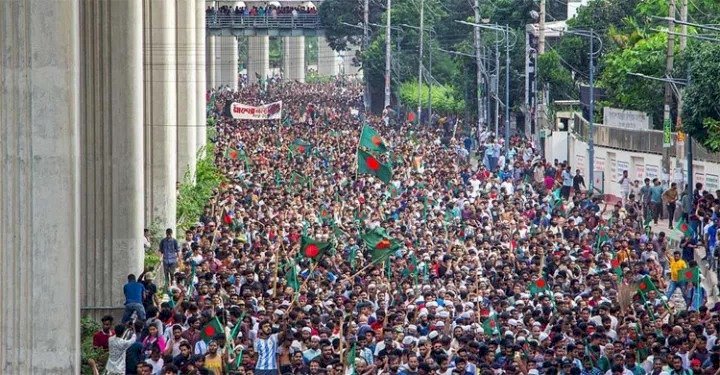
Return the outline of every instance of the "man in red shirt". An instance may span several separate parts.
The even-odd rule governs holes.
[[[101,320],[102,324],[102,329],[93,335],[93,346],[95,347],[102,348],[108,350],[108,341],[110,337],[114,335],[114,331],[112,330],[113,322],[113,317],[109,315],[105,315]]]

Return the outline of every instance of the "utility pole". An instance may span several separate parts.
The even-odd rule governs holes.
[[[390,105],[391,99],[391,55],[392,51],[391,44],[391,0],[387,0],[387,6],[386,15],[387,19],[386,24],[386,56],[385,77],[384,100],[384,106],[387,107]]]
[[[364,15],[363,38],[363,52],[366,53],[369,46],[369,41],[370,37],[369,32],[369,0],[364,0]],[[368,74],[364,73],[363,76],[364,84],[365,88],[363,97],[364,101],[364,105],[366,114],[370,111],[370,90],[369,79]]]
[[[542,150],[543,149],[540,137],[545,128],[546,118],[546,110],[545,96],[547,89],[545,85],[539,89],[540,93],[536,97],[536,105],[535,138]],[[539,11],[538,49],[536,54],[539,56],[543,54],[545,49],[545,29],[546,7],[546,0],[540,0]]]
[[[505,31],[506,57],[505,85],[505,133],[505,138],[504,142],[505,146],[505,152],[506,162],[510,162],[509,158],[510,142],[510,126],[509,109],[509,105],[510,73],[510,47],[509,40],[510,38],[509,25],[506,24]]]
[[[500,54],[499,49],[500,41],[498,37],[498,32],[499,31],[495,30],[495,79],[492,83],[494,87],[494,94],[495,96],[494,101],[495,107],[494,114],[495,116],[494,121],[495,135],[498,136],[499,124],[499,90],[500,58]]]
[[[685,154],[687,166],[687,185],[688,193],[692,197],[694,187],[693,186],[693,165],[692,138],[688,133],[684,131],[682,119],[683,108],[683,91],[679,88],[677,91],[678,96],[677,99],[677,118],[676,125],[678,133],[681,132],[685,135],[684,142]],[[687,28],[688,6],[688,0],[680,0],[681,33],[679,43],[680,52],[682,53],[685,49],[687,45]],[[680,164],[681,155],[676,155],[676,159]]]
[[[478,131],[478,137],[482,130],[482,126],[486,123],[485,108],[482,102],[481,94],[482,82],[483,62],[480,49],[480,26],[474,26],[474,39],[476,63],[476,71],[477,105],[478,121],[477,125]],[[480,16],[480,0],[475,0],[474,5],[474,15],[476,24],[480,24],[481,21]]]
[[[422,64],[423,56],[424,34],[424,0],[421,0],[420,13],[419,48],[419,57],[418,80],[418,114],[417,112],[418,124],[422,123],[421,122],[422,100],[422,76],[423,62]]]
[[[591,27],[589,35],[590,39],[589,74],[589,112],[588,116],[589,124],[588,149],[589,177],[589,190],[591,195],[594,194],[594,115],[594,72],[595,68],[594,63],[595,54],[594,47],[594,33]]]
[[[673,100],[672,82],[665,82],[663,122],[663,154],[662,161],[663,175],[669,182],[670,178],[670,149],[672,145],[671,131],[672,127],[671,122],[671,107]],[[674,61],[674,46],[675,14],[676,8],[675,0],[670,0],[669,5],[669,16],[668,35],[666,59],[666,67],[665,76],[669,78],[672,74]]]
[[[428,82],[428,97],[429,101],[428,106],[428,124],[432,126],[432,78],[433,80],[432,71],[432,45],[428,52],[429,60],[428,75],[429,73]],[[431,27],[431,31],[433,30]]]

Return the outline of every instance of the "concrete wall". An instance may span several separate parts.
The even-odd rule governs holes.
[[[595,157],[594,170],[604,172],[605,180],[603,185],[604,193],[620,197],[620,186],[617,182],[622,174],[622,170],[628,170],[630,178],[641,180],[646,177],[653,178],[662,178],[662,155],[648,153],[628,151],[595,145]],[[693,164],[694,172],[694,181],[705,184],[705,190],[714,191],[720,188],[720,164],[713,162],[695,160]],[[580,169],[583,176],[589,176],[587,143],[571,134],[569,138],[568,147],[569,160],[573,170]],[[679,173],[680,169],[686,170],[684,166],[679,169],[676,165],[676,158],[672,156],[670,174],[672,182],[681,182],[686,180],[686,173]]]

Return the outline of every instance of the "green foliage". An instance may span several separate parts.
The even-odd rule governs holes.
[[[283,52],[283,45],[281,37],[269,37],[269,51],[268,53],[269,57],[269,61],[270,67],[275,68],[282,66]]]
[[[695,42],[691,44],[686,55],[687,71],[689,83],[684,92],[683,125],[686,131],[708,149],[715,152],[720,151],[720,104],[720,72],[718,68],[720,64],[720,44]]]
[[[305,58],[306,62],[318,62],[318,37],[312,38],[306,37],[305,41]]]
[[[82,317],[81,322],[81,374],[86,374],[90,375],[93,373],[88,361],[93,360],[97,365],[99,372],[102,373],[107,362],[108,354],[104,349],[97,348],[92,345],[94,333],[101,329],[101,324],[89,317]]]
[[[660,127],[662,123],[663,101],[663,83],[630,75],[628,73],[640,73],[650,76],[663,77],[665,68],[665,57],[667,37],[664,33],[656,33],[645,39],[641,39],[628,48],[615,50],[607,54],[604,59],[604,69],[600,79],[601,85],[606,88],[608,104],[615,107],[646,112],[650,114],[656,127]]]
[[[538,81],[539,85],[549,85],[549,91],[551,96],[550,101],[577,98],[577,89],[574,83],[570,70],[563,66],[559,54],[554,49],[538,57],[537,63],[538,71]]]
[[[314,84],[317,83],[328,83],[333,81],[335,77],[329,76],[322,76],[320,75],[316,72],[309,72],[308,74],[307,72],[305,79],[306,83]]]
[[[211,197],[214,189],[218,187],[223,180],[223,176],[215,164],[214,157],[214,146],[211,142],[204,147],[198,153],[195,177],[194,182],[190,174],[185,175],[179,189],[179,194],[177,202],[177,232],[181,233],[197,221],[203,211],[205,206]]]
[[[463,99],[459,99],[457,94],[451,86],[446,85],[434,86],[430,89],[429,85],[423,85],[421,91],[421,96],[422,106],[427,107],[430,103],[429,91],[432,98],[432,106],[434,111],[442,113],[457,113],[463,110],[465,103]],[[400,85],[399,94],[401,102],[410,107],[417,105],[418,101],[418,86],[416,82],[407,82]]]

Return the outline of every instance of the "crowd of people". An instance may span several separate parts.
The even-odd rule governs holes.
[[[695,258],[687,259],[681,248],[670,244],[665,232],[650,232],[643,206],[632,203],[636,197],[612,206],[585,191],[584,181],[571,174],[572,164],[545,161],[530,142],[518,135],[506,141],[470,130],[385,121],[377,116],[362,117],[362,88],[357,84],[277,82],[262,88],[251,84],[238,91],[213,92],[215,161],[225,178],[196,224],[176,236],[171,230],[153,251],[162,252],[165,271],[148,269],[128,278],[126,315],[113,330],[112,317],[105,319],[96,344],[109,350],[108,374],[321,374],[484,375],[493,374],[670,375],[715,374],[720,373],[719,304],[708,303]],[[387,182],[358,170],[359,137],[365,123],[374,128],[388,151],[377,155],[378,162],[391,166],[392,175]],[[720,198],[699,190],[690,221],[703,233],[686,236],[699,247],[711,246],[704,225],[717,223]],[[256,105],[282,101],[282,121],[240,121],[228,116],[227,105],[234,102]],[[379,262],[365,240],[367,232],[384,233],[398,246]],[[307,243],[331,245],[320,254],[309,254]],[[677,288],[683,298],[670,298]]]
[[[254,5],[241,7],[237,6],[233,7],[225,5],[217,8],[209,7],[206,10],[207,19],[211,20],[215,17],[220,18],[229,17],[266,16],[275,17],[285,15],[289,15],[296,16],[302,14],[314,15],[317,14],[317,10],[314,5],[310,6],[306,5],[296,6],[289,6],[285,5],[277,6],[269,4],[264,4],[262,5]]]

